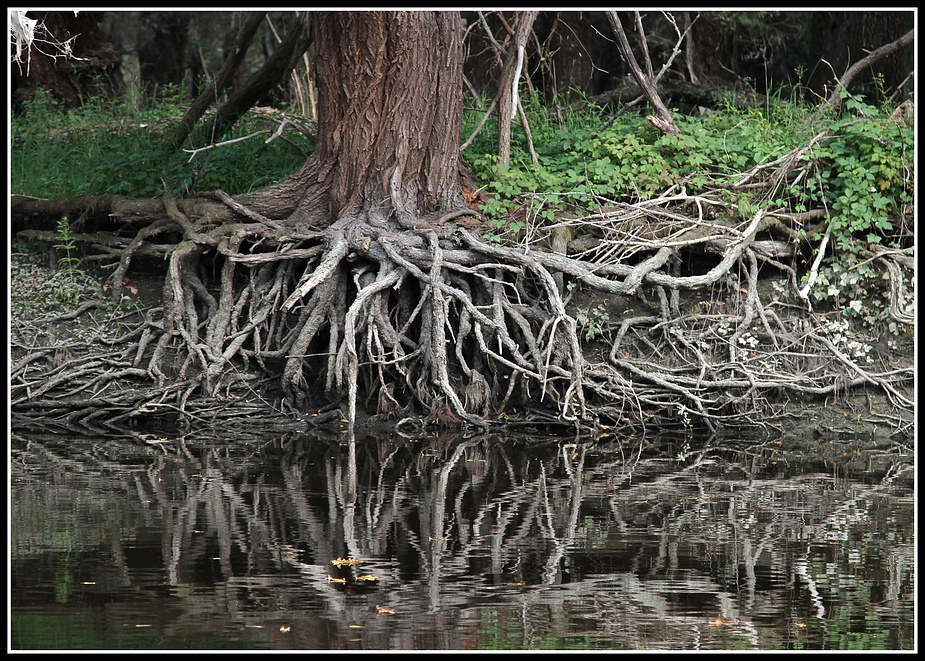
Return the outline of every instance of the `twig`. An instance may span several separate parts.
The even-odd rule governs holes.
[[[819,268],[824,256],[826,248],[831,236],[831,227],[828,227],[821,241],[815,258],[811,267],[805,284],[798,292],[799,297],[807,303],[811,312],[812,310],[812,305],[810,300],[808,294],[814,284],[817,277]]]
[[[88,301],[73,311],[68,313],[61,314],[56,316],[37,319],[31,322],[33,324],[44,324],[75,319],[87,311],[94,308],[102,307],[103,303],[99,301]]]
[[[215,190],[212,195],[219,199],[229,207],[235,211],[255,221],[263,224],[276,230],[282,230],[283,228],[280,224],[244,206],[237,202],[222,190]]]
[[[493,99],[491,103],[477,126],[467,140],[460,146],[460,152],[466,149],[480,132],[490,116],[497,104],[497,99]]]
[[[247,140],[260,135],[273,133],[268,130],[260,130],[249,135],[220,142],[194,149],[184,149],[183,151],[192,154],[188,162],[191,162],[200,153],[219,147]]]

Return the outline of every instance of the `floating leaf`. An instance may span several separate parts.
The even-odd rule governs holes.
[[[358,565],[360,561],[356,559],[351,557],[352,558],[338,558],[331,561],[331,563],[338,567]]]

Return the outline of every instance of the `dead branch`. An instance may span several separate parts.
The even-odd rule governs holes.
[[[894,41],[878,48],[850,66],[842,75],[840,79],[836,78],[837,87],[830,94],[826,100],[826,104],[837,108],[841,102],[841,89],[847,89],[856,76],[871,65],[913,43],[915,39],[915,33],[914,28]]]
[[[626,36],[621,22],[616,12],[611,10],[606,13],[616,37],[616,44],[624,60],[630,68],[631,73],[649,101],[656,111],[657,116],[648,116],[647,120],[656,128],[663,133],[680,133],[671,116],[658,94],[652,82],[651,77],[647,77],[640,68]],[[644,50],[648,61],[648,53],[643,36],[641,35]]]

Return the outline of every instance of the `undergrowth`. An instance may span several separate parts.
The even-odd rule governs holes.
[[[584,110],[564,114],[564,120],[534,100],[527,100],[528,118],[539,165],[533,165],[522,130],[514,127],[511,166],[499,167],[495,153],[496,133],[491,119],[465,153],[489,200],[482,208],[498,230],[521,230],[525,221],[553,221],[562,211],[595,212],[611,203],[644,201],[674,188],[689,195],[717,194],[724,202],[736,203],[743,218],[762,207],[800,212],[819,207],[829,212],[829,225],[840,247],[848,248],[853,238],[899,247],[912,219],[914,139],[913,127],[890,117],[890,108],[878,108],[844,92],[843,112],[815,114],[817,109],[780,97],[764,108],[739,109],[731,105],[702,116],[674,115],[681,134],[662,135],[638,113],[625,114],[608,123],[601,119],[601,109],[587,103]],[[789,178],[747,188],[735,187],[736,180],[754,168],[769,164],[822,134],[793,167]],[[471,111],[468,124],[474,125],[480,115]]]
[[[188,152],[167,149],[164,144],[186,109],[187,100],[177,93],[164,95],[155,103],[134,111],[118,100],[90,98],[81,108],[59,113],[50,94],[41,91],[25,103],[23,112],[11,118],[12,145],[10,161],[11,191],[16,194],[47,198],[81,195],[117,194],[133,197],[151,197],[167,190],[178,197],[221,188],[230,194],[249,192],[283,179],[304,163],[305,155],[312,148],[306,138],[291,130],[287,135],[303,152],[282,140],[265,143],[266,136],[260,136],[201,153],[194,158]],[[227,140],[248,135],[259,130],[276,130],[278,123],[252,112],[223,139]]]

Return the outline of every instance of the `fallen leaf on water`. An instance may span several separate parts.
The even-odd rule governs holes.
[[[280,632],[289,632],[291,628],[288,626],[283,625],[283,626],[280,627]]]
[[[339,567],[346,566],[352,566],[360,563],[360,561],[354,558],[340,558],[340,557],[331,561],[334,565]]]
[[[328,577],[329,582],[344,583],[346,583],[346,578],[337,578],[329,576]]]
[[[376,607],[377,611],[377,615],[381,615],[384,614],[388,615],[395,614],[394,610],[377,605]]]
[[[373,575],[363,575],[359,576],[354,579],[358,582],[377,581],[379,580],[377,576]]]
[[[349,628],[358,629],[359,629],[364,627],[361,625],[357,625],[353,624],[355,625],[349,625]]]

